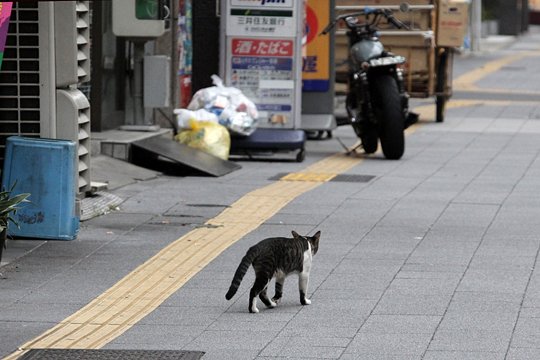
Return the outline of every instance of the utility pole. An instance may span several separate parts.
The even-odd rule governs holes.
[[[479,52],[480,50],[481,29],[482,5],[482,0],[471,0],[472,4],[471,13],[471,19],[470,23],[471,29],[471,52]]]

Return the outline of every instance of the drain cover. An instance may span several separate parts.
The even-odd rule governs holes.
[[[371,180],[376,177],[372,175],[364,175],[340,174],[336,176],[330,181],[339,182],[362,182],[362,183],[371,181]]]
[[[338,175],[328,174],[304,173],[278,173],[278,174],[267,179],[275,181],[277,180],[292,181],[318,181],[323,182],[327,181],[336,182],[346,182],[363,183],[371,181],[376,176],[370,175],[339,174]]]
[[[197,360],[202,358],[205,352],[195,351],[171,350],[118,350],[96,349],[32,349],[19,358],[21,360],[72,360],[76,359],[87,360],[116,360],[120,359],[125,360]]]

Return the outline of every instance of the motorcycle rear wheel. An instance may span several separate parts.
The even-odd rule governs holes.
[[[383,153],[387,159],[396,160],[400,159],[404,153],[405,148],[404,129],[404,115],[401,106],[401,100],[397,83],[394,77],[389,74],[379,74],[370,81],[372,88],[372,99],[374,112],[379,124],[379,136]]]

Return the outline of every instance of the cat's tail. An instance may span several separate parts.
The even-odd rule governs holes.
[[[234,296],[238,289],[242,280],[252,263],[256,256],[257,252],[254,248],[250,248],[246,254],[242,259],[235,273],[229,289],[225,297],[228,301]]]

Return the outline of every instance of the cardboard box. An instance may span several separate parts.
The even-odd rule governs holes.
[[[440,0],[438,6],[437,24],[436,33],[436,42],[437,46],[456,47],[462,46],[468,26],[468,22],[469,4],[467,0]]]

